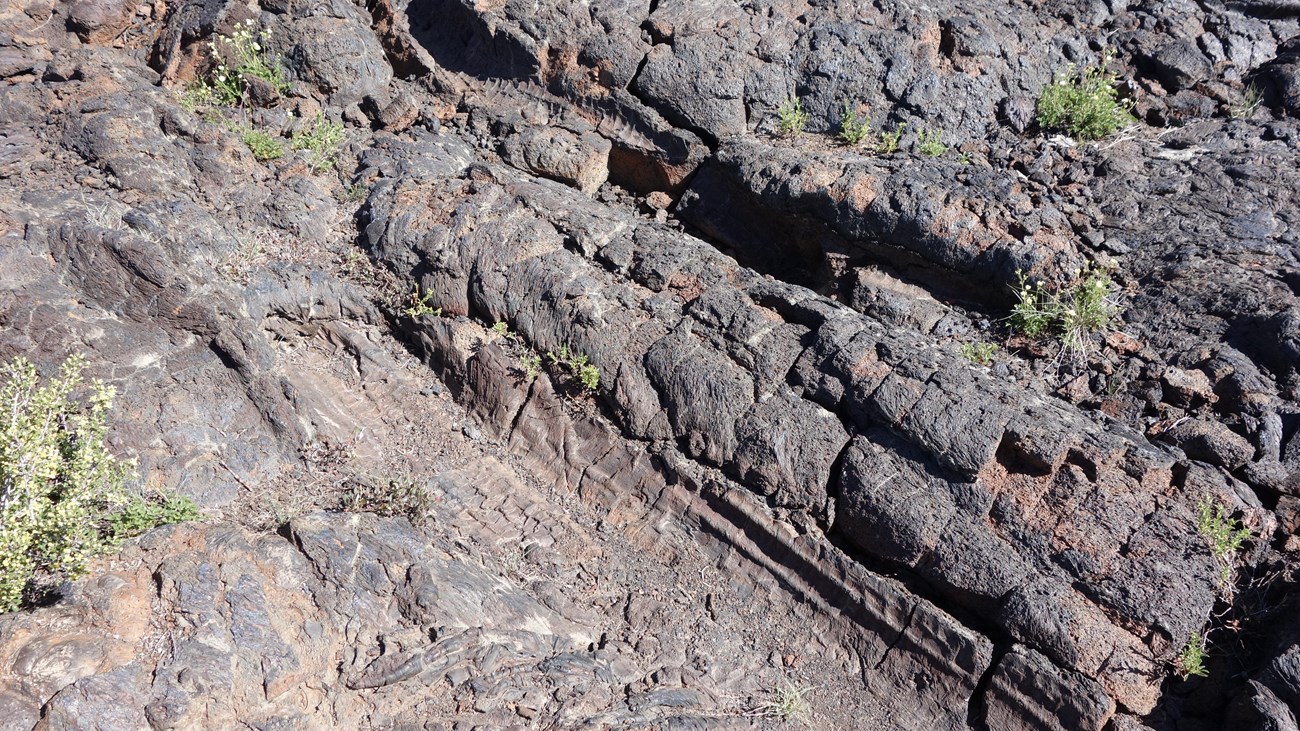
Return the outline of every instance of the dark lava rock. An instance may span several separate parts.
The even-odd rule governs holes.
[[[1232,471],[1254,458],[1255,449],[1247,440],[1219,422],[1200,419],[1187,419],[1175,425],[1161,434],[1160,438],[1179,447],[1190,457],[1226,467]]]

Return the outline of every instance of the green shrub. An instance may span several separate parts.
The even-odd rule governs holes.
[[[527,379],[531,380],[540,374],[542,364],[541,357],[535,353],[527,352],[520,356],[520,366],[524,373]]]
[[[552,364],[563,366],[588,391],[598,390],[600,379],[599,371],[594,365],[590,364],[587,356],[576,352],[571,352],[567,346],[562,346],[558,352],[547,352],[547,357]]]
[[[403,310],[403,314],[413,319],[425,316],[439,317],[442,313],[442,308],[432,306],[432,293],[427,291],[422,294],[417,284],[408,296],[408,307]]]
[[[335,164],[340,147],[345,139],[344,128],[341,123],[327,121],[321,113],[310,130],[293,136],[292,146],[294,150],[305,151],[308,155],[308,163],[313,172],[324,172]]]
[[[840,127],[839,138],[846,144],[850,146],[856,146],[860,144],[870,136],[870,127],[869,120],[859,117],[852,104],[846,101],[840,119]]]
[[[264,162],[280,158],[284,153],[284,148],[277,138],[264,131],[248,128],[240,132],[240,138],[252,153],[256,160]]]
[[[778,129],[781,136],[788,137],[797,137],[803,133],[811,116],[804,109],[801,99],[794,97],[785,101],[778,109]]]
[[[1131,112],[1131,103],[1119,101],[1115,84],[1117,76],[1104,70],[1108,57],[1104,57],[1101,66],[1088,68],[1079,74],[1073,66],[1055,75],[1053,82],[1043,89],[1037,104],[1036,117],[1039,126],[1044,130],[1065,132],[1078,139],[1091,140],[1103,138],[1136,121]]]
[[[923,128],[918,131],[917,150],[922,154],[932,157],[937,157],[943,155],[948,149],[941,141],[943,133],[942,129],[932,131],[927,128]]]
[[[0,388],[0,533],[0,613],[20,608],[26,591],[38,575],[75,577],[84,571],[86,561],[128,537],[166,521],[198,517],[192,503],[171,497],[157,511],[141,506],[128,495],[124,485],[133,471],[132,463],[116,459],[106,447],[106,419],[114,397],[113,389],[97,380],[86,384],[82,376],[85,360],[74,355],[63,364],[58,375],[43,383],[33,364],[21,357],[3,367],[4,386]]]

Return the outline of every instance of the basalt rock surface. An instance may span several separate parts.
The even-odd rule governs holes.
[[[110,443],[137,460],[142,488],[169,487],[197,500],[206,521],[149,532],[31,609],[0,617],[0,729],[356,728],[506,728],[1285,729],[1300,715],[1300,636],[1295,617],[1300,518],[1300,123],[1296,100],[1300,11],[1284,2],[1060,2],[867,5],[849,2],[484,3],[455,0],[118,2],[31,0],[0,11],[0,359],[24,354],[46,370],[78,351],[118,390]],[[1088,265],[1111,272],[1120,314],[1082,356],[1011,332],[1004,321],[1022,277],[1064,288]],[[1139,123],[1103,141],[1083,144],[1036,129],[1037,94],[1068,65],[1109,64]],[[185,87],[211,72],[214,39],[250,27],[284,69],[285,85],[250,80],[246,105],[203,113]],[[1251,534],[1238,552],[1216,553],[1204,533],[1204,507],[1218,503]],[[901,130],[897,152],[835,140],[846,106],[876,130]],[[323,119],[343,124],[346,138],[328,165],[292,141]],[[356,512],[357,496],[390,488],[426,497],[394,518]],[[811,115],[803,136],[776,137],[778,109],[797,96]],[[251,127],[281,139],[284,156],[259,161],[240,138]],[[1207,639],[1206,677],[1182,677],[1189,638]],[[1005,346],[981,365],[961,348],[984,340]],[[936,157],[915,150],[923,129],[950,148]]]

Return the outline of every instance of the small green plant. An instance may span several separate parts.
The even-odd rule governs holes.
[[[961,355],[973,364],[987,367],[993,363],[994,356],[998,349],[996,344],[984,342],[968,342],[961,345],[959,351]]]
[[[220,105],[230,107],[243,105],[249,78],[258,78],[268,83],[282,94],[287,94],[290,88],[278,58],[270,55],[266,45],[271,35],[269,30],[254,31],[255,22],[251,19],[239,26],[228,36],[218,34],[209,44],[210,55],[219,62],[211,75],[208,83],[211,89],[213,99]]]
[[[880,153],[885,154],[891,154],[899,150],[901,139],[906,129],[906,123],[899,123],[893,132],[881,131],[881,140],[878,148]]]
[[[1204,677],[1208,676],[1208,670],[1205,665],[1206,651],[1205,638],[1194,630],[1190,635],[1187,643],[1175,659],[1174,664],[1176,672],[1185,680],[1193,676]]]
[[[499,336],[504,337],[508,337],[511,335],[508,324],[504,321],[500,321],[493,324],[490,330]]]
[[[527,378],[530,380],[536,377],[540,373],[542,365],[541,357],[535,353],[528,352],[520,355],[520,365]]]
[[[240,132],[240,138],[251,152],[256,160],[264,162],[280,158],[284,153],[284,148],[277,138],[264,131],[250,128],[246,128]]]
[[[320,113],[310,131],[297,133],[293,136],[292,149],[307,152],[309,167],[316,173],[324,172],[335,165],[340,147],[345,139],[344,128],[341,123],[326,120]]]
[[[1226,587],[1231,585],[1233,563],[1236,555],[1245,541],[1250,537],[1250,531],[1237,520],[1231,517],[1222,505],[1208,498],[1198,504],[1197,521],[1198,532],[1206,539],[1212,555],[1220,567],[1220,580]]]
[[[600,381],[600,375],[598,370],[595,366],[588,364],[584,364],[578,369],[577,376],[581,384],[589,391],[594,391],[598,389]]]
[[[345,199],[350,202],[357,203],[364,201],[368,192],[367,186],[363,183],[358,182],[353,184],[346,189],[345,194]]]
[[[213,87],[200,80],[196,80],[185,87],[180,97],[180,105],[186,112],[195,113],[200,109],[221,104]]]
[[[112,537],[118,541],[140,535],[158,526],[174,524],[199,520],[202,516],[194,502],[189,497],[173,494],[157,496],[151,500],[139,497],[132,498],[119,512],[108,516],[107,521]]]
[[[790,138],[797,137],[803,133],[811,116],[806,112],[800,98],[794,97],[785,101],[778,109],[778,129],[781,136]]]
[[[839,139],[849,146],[858,146],[870,136],[870,125],[868,119],[859,117],[856,110],[852,104],[845,102],[840,119]]]
[[[1062,347],[1062,354],[1086,355],[1091,348],[1094,334],[1108,328],[1119,312],[1115,299],[1115,284],[1107,272],[1098,269],[1086,268],[1078,273],[1078,278],[1074,287],[1058,292],[1048,292],[1040,284],[1029,281],[1022,271],[1017,271],[1018,284],[1014,291],[1017,301],[1008,320],[1012,328],[1031,338],[1038,338],[1050,334],[1056,335]]]
[[[1032,338],[1037,338],[1047,333],[1055,318],[1054,309],[1051,305],[1051,296],[1045,292],[1041,284],[1029,281],[1023,271],[1017,269],[1018,285],[1015,291],[1017,302],[1013,307],[1009,320],[1012,328]]]
[[[948,149],[941,141],[943,130],[930,130],[927,128],[923,128],[918,131],[917,146],[917,150],[922,154],[932,157],[937,157],[943,155]]]
[[[1241,100],[1230,109],[1230,116],[1235,119],[1247,119],[1251,117],[1262,103],[1262,93],[1256,82],[1252,81],[1244,89]]]
[[[422,485],[412,479],[393,479],[380,480],[351,480],[351,490],[341,499],[340,508],[346,512],[369,512],[385,517],[405,517],[414,525],[419,526],[427,521],[436,501]]]
[[[571,373],[587,391],[595,391],[599,386],[600,378],[599,371],[594,365],[590,364],[588,356],[571,351],[567,346],[562,346],[558,352],[547,352],[547,358],[554,365],[561,365]]]
[[[1094,269],[1084,269],[1076,285],[1059,299],[1057,316],[1063,345],[1067,351],[1082,353],[1088,351],[1092,334],[1108,328],[1116,313],[1117,307],[1114,301],[1114,282],[1105,271]]]
[[[432,292],[425,291],[422,295],[418,286],[413,286],[411,293],[408,296],[408,306],[402,311],[406,316],[413,319],[425,316],[439,317],[442,313],[442,308],[432,306]]]
[[[1131,112],[1132,103],[1119,101],[1115,75],[1104,69],[1110,58],[1108,54],[1103,57],[1100,67],[1088,67],[1080,73],[1072,65],[1062,72],[1058,72],[1051,83],[1043,89],[1037,104],[1036,117],[1039,126],[1044,130],[1065,132],[1078,139],[1089,140],[1101,139],[1136,121]]]

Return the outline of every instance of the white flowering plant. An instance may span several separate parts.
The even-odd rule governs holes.
[[[201,81],[192,86],[188,92],[191,106],[216,105],[230,107],[243,106],[249,78],[258,78],[270,84],[281,94],[287,94],[290,88],[279,58],[271,54],[268,46],[271,36],[270,29],[257,30],[253,20],[238,25],[230,35],[218,34],[207,44],[211,57],[216,63],[206,82]]]
[[[268,29],[254,31],[254,23],[251,19],[238,26],[230,36],[218,35],[210,46],[214,58],[223,59],[218,65],[213,77],[219,97],[227,100],[228,105],[233,106],[242,101],[248,78],[253,77],[266,81],[283,94],[290,90],[278,58],[271,55],[267,46],[272,32]]]

